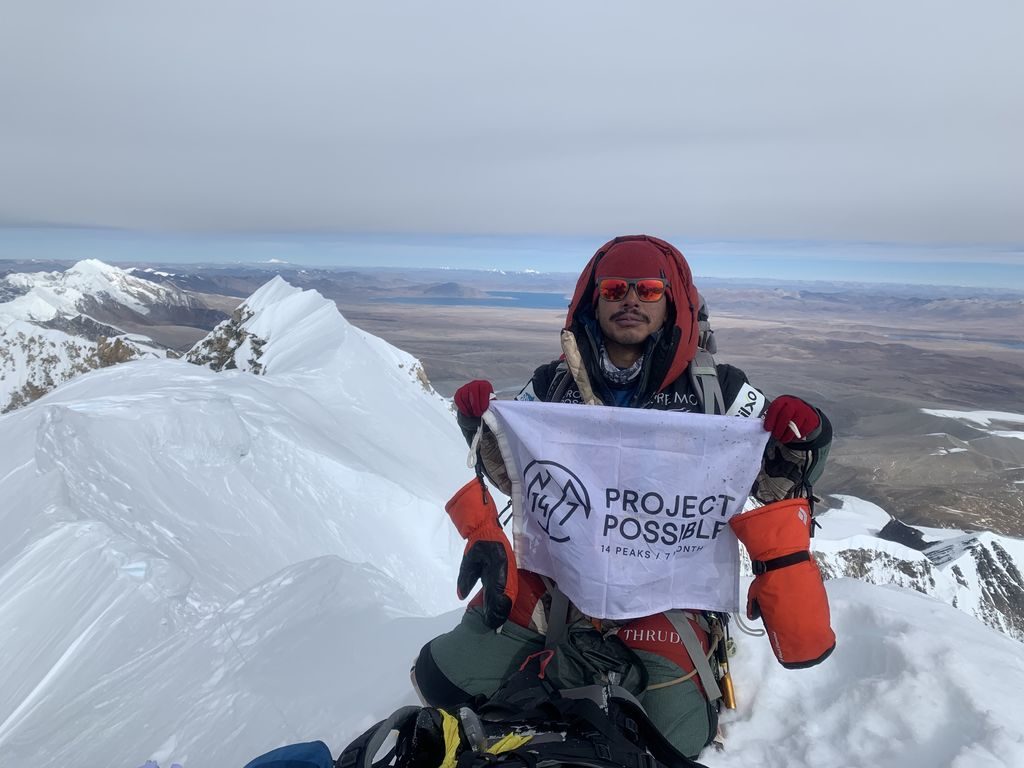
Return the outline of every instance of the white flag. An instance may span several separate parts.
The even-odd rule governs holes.
[[[741,511],[757,474],[768,437],[760,420],[656,410],[513,401],[493,401],[485,418],[498,439],[512,483],[515,552],[519,566],[551,578],[582,612],[594,618],[630,619],[677,608],[738,611],[739,548],[727,520]]]

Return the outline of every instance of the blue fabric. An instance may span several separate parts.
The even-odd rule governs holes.
[[[323,741],[315,741],[300,744],[286,745],[258,757],[247,764],[244,768],[333,768],[333,759],[329,749]]]
[[[613,387],[609,389],[613,397],[615,406],[625,407],[629,405],[632,397],[636,391],[636,387],[625,388],[621,389]]]

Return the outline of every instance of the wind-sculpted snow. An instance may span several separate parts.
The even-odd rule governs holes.
[[[99,522],[68,522],[49,529],[3,565],[0,575],[0,624],[3,628],[3,663],[0,674],[0,754],[8,754],[9,743],[22,728],[31,729],[54,702],[79,694],[141,649],[166,637],[173,623],[160,579],[131,570],[131,547]],[[2,760],[3,765],[18,765]]]
[[[341,744],[409,698],[408,669],[420,645],[453,620],[414,618],[420,609],[398,583],[369,566],[355,566],[330,555],[289,566],[185,631],[179,632],[139,654],[126,654],[120,667],[90,676],[77,676],[81,688],[43,699],[36,713],[46,732],[34,734],[26,728],[2,745],[6,765],[36,765],[43,754],[48,765],[130,768],[152,758],[167,766],[173,759],[188,768],[241,766],[264,748],[300,738]]]
[[[22,416],[35,422],[33,463],[39,473],[57,473],[66,489],[66,508],[76,520],[100,521],[114,532],[194,573],[191,598],[204,604],[224,601],[276,570],[306,558],[332,553],[357,562],[369,561],[403,581],[426,609],[439,610],[452,602],[408,573],[404,555],[422,546],[424,553],[418,564],[426,576],[442,579],[451,572],[454,549],[442,502],[467,478],[461,436],[440,402],[436,419],[430,418],[432,401],[422,392],[422,416],[396,404],[393,415],[405,415],[418,432],[399,441],[378,429],[372,414],[355,412],[277,378],[215,373],[180,361],[154,361],[127,364],[70,382]],[[422,466],[410,459],[416,450],[444,458],[443,467]]]
[[[381,394],[388,395],[390,388],[379,389],[376,377],[389,379],[399,386],[405,381],[416,381],[427,391],[432,391],[419,363],[415,358],[350,324],[337,310],[335,305],[315,291],[298,289],[278,276],[260,288],[236,310],[231,319],[224,321],[186,355],[189,361],[219,370],[234,369],[264,374],[302,374],[310,371],[318,378],[333,377],[337,388],[336,395],[362,407],[381,402]],[[375,377],[359,376],[359,370],[368,365],[377,368]]]
[[[274,669],[277,650],[307,631],[326,651],[308,658],[327,665],[326,649],[338,654],[353,642],[315,617],[330,605],[379,605],[378,618],[365,626],[365,643],[379,643],[379,623],[389,616],[433,614],[456,606],[454,579],[462,546],[443,511],[445,500],[472,475],[465,467],[465,446],[446,402],[407,377],[386,375],[369,364],[360,373],[388,410],[361,408],[338,396],[333,376],[254,376],[238,372],[217,373],[182,361],[152,360],[125,364],[79,377],[38,401],[0,419],[0,607],[5,663],[0,666],[0,754],[26,758],[13,764],[60,764],[57,752],[83,765],[135,765],[150,757],[175,754],[176,744],[198,743],[187,766],[202,765],[213,744],[239,728],[238,713],[252,707],[250,738],[283,732],[266,724],[292,705],[266,692],[220,690],[210,669],[231,667],[214,656],[203,667],[196,633],[213,641],[212,621],[236,614],[253,621],[254,635],[232,634],[232,643],[266,656],[261,668]],[[339,576],[309,600],[309,618],[294,627],[281,614],[270,617],[289,642],[275,646],[264,637],[266,587],[238,603],[256,584],[277,584],[274,574],[327,562]],[[325,666],[316,681],[341,691],[351,669]],[[316,698],[320,725],[343,722],[323,697]],[[139,678],[157,659],[167,659],[154,682]],[[54,737],[59,711],[70,712],[63,735]],[[193,703],[204,685],[212,690],[205,709]],[[239,763],[250,747],[230,740]],[[407,672],[399,670],[395,689],[407,684]],[[365,669],[369,647],[352,669]],[[413,641],[401,666],[410,664]]]

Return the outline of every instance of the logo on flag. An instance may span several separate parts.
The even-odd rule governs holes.
[[[578,516],[589,520],[592,511],[590,496],[582,480],[573,472],[558,462],[543,460],[533,460],[524,469],[524,504],[527,514],[533,517],[552,542],[563,543],[570,541],[568,523]]]

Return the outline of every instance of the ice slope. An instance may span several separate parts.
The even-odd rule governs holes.
[[[186,766],[241,766],[266,745],[318,738],[341,744],[409,697],[408,670],[421,644],[455,620],[447,615],[434,620],[412,617],[419,609],[400,585],[369,566],[353,565],[330,555],[292,565],[243,593],[226,607],[143,652],[127,656],[124,664],[106,674],[82,678],[87,683],[70,695],[51,700],[32,728],[20,728],[0,746],[8,765],[72,765],[134,768],[149,758],[168,766],[172,759]]]
[[[321,400],[286,381],[232,373],[216,374],[180,361],[159,360],[125,364],[68,382],[22,418],[18,411],[6,417],[15,422],[25,418],[35,424],[30,439],[7,454],[42,474],[59,477],[67,502],[49,510],[50,516],[93,521],[193,574],[191,595],[202,602],[225,600],[271,572],[300,558],[328,554],[374,560],[399,572],[404,567],[392,552],[395,540],[436,544],[448,536],[444,519],[437,517],[435,504],[468,477],[459,433],[440,417],[432,430],[428,419],[395,450],[389,467],[374,463],[389,449],[385,437],[361,412]],[[415,447],[431,451],[455,470],[399,463]],[[237,556],[235,551],[254,547],[259,558]],[[447,549],[436,553],[439,568],[446,569]]]

